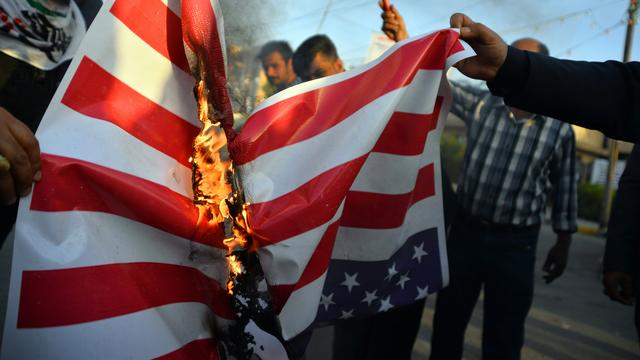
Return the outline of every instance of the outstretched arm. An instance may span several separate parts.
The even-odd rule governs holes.
[[[455,65],[462,73],[472,78],[486,80],[493,94],[504,97],[507,104],[530,112],[549,116],[567,122],[602,131],[610,137],[633,142],[640,142],[640,62],[624,63],[612,61],[601,63],[563,60],[523,51],[510,47],[492,30],[480,23],[476,23],[464,14],[454,14],[451,18],[451,26],[460,29],[461,37],[476,51],[477,55],[461,61]]]

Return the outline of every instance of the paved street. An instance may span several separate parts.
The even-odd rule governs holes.
[[[545,226],[542,231],[538,248],[536,283],[536,293],[533,306],[526,324],[526,340],[523,356],[523,360],[556,359],[580,359],[607,360],[640,359],[640,353],[633,322],[633,309],[610,301],[603,295],[600,280],[601,258],[604,247],[604,239],[580,234],[575,234],[569,265],[564,275],[549,286],[544,284],[541,268],[546,256],[547,251],[555,241],[555,236],[549,227]],[[479,301],[467,332],[465,346],[465,359],[480,359],[480,352],[482,321],[482,301]],[[428,359],[430,349],[429,345],[435,296],[428,300],[422,319],[422,326],[414,348],[414,360]],[[331,327],[317,330],[308,352],[310,360],[330,359]]]

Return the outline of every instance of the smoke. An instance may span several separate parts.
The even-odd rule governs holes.
[[[276,7],[271,1],[257,0],[221,0],[221,4],[225,23],[225,32],[227,42],[245,47],[252,47],[267,41],[271,34],[270,25],[274,23],[280,17]]]
[[[282,12],[274,5],[275,1],[261,0],[220,0],[224,18],[229,70],[228,75],[229,91],[234,111],[235,124],[237,130],[241,127],[256,104],[256,94],[258,90],[258,78],[261,66],[257,60],[257,54],[261,45],[272,38],[271,26],[281,19]]]

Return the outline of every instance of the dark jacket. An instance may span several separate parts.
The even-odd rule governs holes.
[[[566,122],[601,131],[610,137],[640,144],[640,62],[623,63],[614,61],[600,62],[591,62],[562,60],[509,47],[507,57],[495,80],[488,84],[493,94],[504,97],[506,104],[534,113],[549,116]]]
[[[639,219],[640,199],[640,145],[636,145],[631,155],[628,159],[626,167],[621,179],[610,219],[603,268],[606,273],[612,271],[629,273],[637,275],[638,267],[638,259],[640,255],[640,223]]]

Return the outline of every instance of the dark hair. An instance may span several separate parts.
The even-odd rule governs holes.
[[[263,45],[258,56],[261,61],[265,61],[266,57],[275,52],[280,53],[285,61],[286,62],[292,57],[293,53],[292,49],[288,42],[284,41],[271,41]]]
[[[308,79],[309,77],[308,71],[311,63],[317,54],[321,54],[333,60],[338,58],[337,50],[334,44],[328,36],[321,34],[315,35],[307,39],[298,47],[293,56],[293,65],[295,73],[304,79]]]
[[[543,43],[542,42],[538,42],[539,53],[545,55],[545,56],[549,56],[550,53],[548,47]]]
[[[551,55],[550,54],[548,47],[543,43],[540,41],[536,39],[525,37],[527,38],[522,38],[515,41],[511,43],[511,46],[516,46],[517,43],[524,41],[533,41],[537,43],[538,47],[538,53],[547,56]]]

